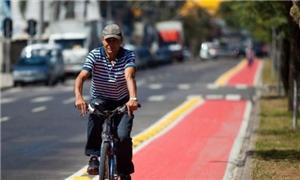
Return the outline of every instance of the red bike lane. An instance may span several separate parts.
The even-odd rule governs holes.
[[[232,147],[238,134],[246,112],[247,100],[229,101],[225,100],[210,100],[206,101],[182,118],[178,124],[161,136],[152,141],[134,154],[135,172],[132,179],[141,180],[155,180],[160,179],[165,180],[172,179],[223,179],[226,169]],[[250,66],[245,66],[237,72],[228,80],[227,85],[232,86],[238,84],[242,84],[253,85],[258,70],[261,65],[261,61],[256,61]]]
[[[252,65],[248,66],[250,65],[247,64],[236,74],[231,78],[229,80],[227,83],[227,85],[232,86],[239,84],[244,84],[250,86],[254,85],[255,81],[256,75],[259,69],[262,64],[261,60],[255,60]]]

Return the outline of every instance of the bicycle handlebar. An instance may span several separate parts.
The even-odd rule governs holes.
[[[104,111],[102,112],[95,107],[94,108],[90,102],[88,105],[88,111],[92,114],[94,114],[104,116],[108,116],[113,114],[117,114],[115,113],[120,114],[125,113],[127,111],[127,107],[125,103],[124,105],[118,107],[115,109],[111,111]],[[142,105],[138,104],[138,108],[142,107],[140,106]]]

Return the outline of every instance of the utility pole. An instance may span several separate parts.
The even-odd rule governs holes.
[[[40,0],[40,4],[39,19],[39,24],[38,35],[38,39],[41,43],[42,39],[42,37],[44,30],[44,0]]]
[[[4,46],[4,60],[6,61],[5,66],[5,71],[3,72],[7,73],[10,73],[10,66],[11,62],[10,61],[11,57],[10,55],[11,43],[11,39],[9,38],[5,38],[4,43],[5,41]]]
[[[13,24],[12,19],[7,17],[3,21],[3,27],[4,45],[4,50],[3,54],[5,65],[5,73],[10,73],[10,58],[11,60],[10,54],[11,44],[12,30]]]

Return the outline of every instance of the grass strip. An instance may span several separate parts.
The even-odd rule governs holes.
[[[296,133],[292,129],[292,115],[288,110],[287,97],[278,96],[275,92],[268,92],[263,94],[260,101],[260,115],[259,113],[260,123],[259,127],[256,131],[256,140],[255,149],[252,153],[253,157],[252,179],[265,180],[269,179],[288,180],[300,180],[300,129]],[[264,85],[275,85],[277,81],[272,72],[272,65],[270,60],[266,60],[264,63],[263,76],[263,81]]]

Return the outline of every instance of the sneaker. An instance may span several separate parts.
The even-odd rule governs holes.
[[[120,175],[120,180],[131,180],[131,176],[129,175]]]
[[[88,165],[87,172],[89,175],[98,175],[99,173],[99,161],[97,156],[92,156],[89,161]]]

